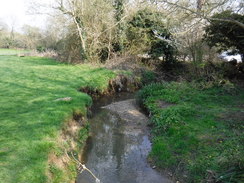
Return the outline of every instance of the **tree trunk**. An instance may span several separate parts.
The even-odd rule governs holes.
[[[78,31],[79,37],[81,41],[81,43],[82,49],[85,55],[87,54],[85,54],[86,52],[86,47],[85,40],[83,36],[82,29],[80,26],[80,24],[77,19],[79,18],[77,17],[73,17],[73,19],[76,25]]]

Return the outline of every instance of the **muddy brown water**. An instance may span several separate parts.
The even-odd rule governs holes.
[[[83,155],[83,162],[99,179],[101,183],[171,183],[171,181],[151,167],[147,160],[147,156],[151,149],[151,144],[149,137],[147,126],[148,120],[144,114],[140,112],[135,102],[133,94],[120,94],[119,96],[103,98],[94,104],[93,113],[93,117],[89,120],[91,127],[91,135],[88,139]],[[86,170],[77,177],[77,183],[94,183],[97,181]]]

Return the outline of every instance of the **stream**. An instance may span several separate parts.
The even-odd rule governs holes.
[[[147,156],[151,149],[151,144],[149,140],[149,135],[147,127],[148,119],[144,114],[140,112],[135,102],[133,94],[121,94],[114,97],[104,97],[93,105],[93,115],[89,121],[91,126],[91,134],[87,141],[82,158],[82,163],[84,163],[99,179],[101,183],[171,183],[168,179],[154,169],[152,169],[147,161]],[[97,181],[87,171],[83,171],[77,178],[77,183],[94,183]]]

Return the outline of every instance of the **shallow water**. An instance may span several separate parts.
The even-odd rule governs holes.
[[[91,127],[91,136],[88,140],[83,156],[83,163],[99,178],[102,183],[166,183],[171,182],[155,170],[151,168],[147,161],[147,156],[151,148],[151,144],[148,135],[145,131],[138,128],[133,128],[117,114],[107,109],[98,109],[96,115],[89,120]],[[78,176],[77,183],[92,183],[96,182],[94,178],[86,171],[85,171]]]

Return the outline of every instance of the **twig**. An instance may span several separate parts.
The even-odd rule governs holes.
[[[78,166],[78,169],[80,173],[81,173],[86,170],[87,171],[93,176],[96,182],[96,183],[100,183],[101,181],[93,174],[91,170],[86,167],[85,164],[83,164],[76,158],[75,157],[72,151],[71,154],[73,159],[72,160],[65,149],[65,152],[68,158],[75,162]]]

